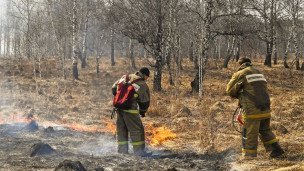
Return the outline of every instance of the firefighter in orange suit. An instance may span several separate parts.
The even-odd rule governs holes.
[[[149,68],[144,67],[134,74],[129,74],[129,82],[133,82],[135,80],[139,80],[131,84],[135,90],[134,96],[132,100],[132,105],[131,109],[126,110],[118,109],[117,114],[117,120],[116,124],[117,128],[117,133],[118,153],[128,154],[128,149],[129,145],[128,144],[129,141],[128,138],[130,134],[131,143],[133,146],[133,150],[135,155],[142,156],[144,157],[153,154],[146,152],[145,147],[145,133],[143,124],[140,117],[145,117],[145,114],[150,104],[150,95],[148,86],[145,81],[147,80],[150,75]],[[120,80],[116,81],[112,87],[112,92],[114,96],[116,94],[119,83],[125,80],[126,74]]]
[[[237,98],[239,100],[239,104],[244,111],[243,116],[244,120],[244,124],[242,134],[242,156],[246,158],[248,156],[253,157],[257,157],[258,135],[265,146],[266,151],[271,151],[270,156],[271,158],[275,158],[283,155],[284,152],[280,145],[279,146],[278,140],[271,130],[270,127],[270,120],[271,116],[270,111],[270,100],[267,88],[267,82],[263,74],[253,67],[249,58],[241,58],[239,61],[240,66],[237,72],[233,74],[232,78],[227,85],[226,93],[233,98]]]

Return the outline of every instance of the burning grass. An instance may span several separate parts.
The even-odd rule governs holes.
[[[241,142],[240,135],[234,131],[231,125],[231,115],[237,105],[237,101],[225,96],[226,84],[237,67],[235,63],[231,62],[228,69],[218,69],[218,62],[210,65],[206,72],[203,89],[204,93],[202,99],[198,99],[197,94],[191,94],[190,84],[195,74],[191,61],[184,60],[184,70],[179,75],[175,85],[169,85],[168,72],[165,67],[162,84],[163,92],[153,92],[152,87],[152,79],[147,80],[152,94],[151,107],[143,121],[146,126],[147,138],[149,143],[154,146],[161,146],[173,140],[180,150],[190,146],[194,150],[207,148],[211,143],[218,152],[229,148],[240,149]],[[17,106],[23,108],[29,105],[37,107],[38,123],[47,125],[56,124],[78,131],[91,132],[104,132],[115,134],[115,126],[108,116],[113,106],[107,104],[112,98],[110,88],[114,81],[127,72],[134,72],[128,67],[126,59],[117,59],[117,66],[111,67],[108,61],[103,61],[100,65],[101,73],[96,76],[93,61],[88,61],[90,68],[80,71],[80,77],[85,84],[68,80],[63,81],[53,77],[61,74],[57,66],[49,69],[53,71],[43,71],[42,78],[37,80],[42,93],[37,95],[33,88],[35,83],[32,78],[32,73],[31,65],[24,65],[28,67],[22,74],[13,74],[5,84],[9,91],[15,93],[14,97],[22,99]],[[303,96],[304,92],[303,81],[304,76],[303,72],[283,68],[281,64],[270,69],[262,65],[262,61],[257,60],[253,63],[267,78],[271,95],[273,121],[284,125],[290,133],[283,135],[276,131],[275,132],[281,140],[283,147],[287,147],[287,142],[293,142],[293,147],[300,150],[292,150],[297,155],[303,155],[303,142],[294,143],[294,139],[303,139],[304,123],[303,113],[304,109]],[[1,111],[0,123],[6,123],[14,121],[27,122],[24,118],[20,118],[20,114],[12,112]],[[5,66],[6,61],[2,61],[3,71],[10,70],[7,68],[12,66],[12,70],[18,70],[12,65]],[[137,66],[148,66],[144,61],[139,61]],[[176,68],[172,67],[173,74],[177,73]],[[15,83],[17,89],[11,88]],[[49,123],[48,116],[52,116]],[[267,157],[262,156],[262,161]]]
[[[173,139],[177,138],[177,135],[174,133],[168,128],[164,126],[158,127],[154,127],[153,124],[149,124],[144,128],[146,129],[147,141],[150,145],[155,146],[159,146],[163,144],[165,142],[171,140],[175,140]]]

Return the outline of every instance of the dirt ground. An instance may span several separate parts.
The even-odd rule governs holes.
[[[230,69],[219,69],[217,61],[212,61],[207,71],[204,86],[204,95],[200,101],[196,95],[191,93],[189,84],[195,73],[189,61],[184,61],[184,69],[178,74],[173,68],[173,73],[177,79],[174,86],[168,84],[168,75],[165,68],[162,92],[151,92],[152,96],[151,107],[143,121],[146,126],[148,148],[155,153],[151,158],[140,158],[129,155],[121,155],[116,153],[115,133],[115,120],[110,119],[112,109],[111,102],[112,97],[110,89],[112,85],[122,74],[135,71],[128,67],[128,61],[124,59],[118,59],[116,66],[111,67],[105,58],[101,63],[101,73],[95,74],[95,68],[94,59],[89,59],[89,68],[80,69],[80,81],[71,81],[71,69],[67,69],[68,79],[62,79],[62,72],[55,60],[47,60],[41,64],[41,70],[36,69],[36,77],[34,77],[32,64],[25,60],[21,61],[6,59],[1,59],[0,67],[0,170],[53,170],[61,162],[67,159],[81,162],[87,170],[93,170],[98,168],[108,170],[276,170],[304,170],[304,72],[286,69],[279,65],[271,68],[264,67],[259,59],[254,63],[265,75],[268,81],[272,104],[272,127],[286,152],[286,158],[278,160],[269,159],[263,147],[259,146],[257,160],[243,161],[238,160],[241,147],[241,135],[232,128],[231,120],[232,114],[237,105],[237,101],[225,96],[225,87],[236,67],[235,63],[230,65]],[[46,143],[56,150],[54,154],[30,157],[31,149],[33,145],[40,142]],[[33,131],[26,129],[30,119],[35,120],[39,126],[39,130]],[[147,65],[144,59],[138,63],[138,67]],[[44,129],[51,125],[55,131],[48,132]],[[152,79],[148,79],[148,84],[152,90]]]

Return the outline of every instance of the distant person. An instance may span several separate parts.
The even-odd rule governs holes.
[[[145,81],[149,78],[150,72],[148,68],[144,67],[134,74],[128,74],[123,76],[120,80],[116,81],[112,87],[112,91],[114,96],[113,104],[117,111],[117,122],[116,126],[117,130],[118,153],[128,154],[128,138],[130,134],[131,142],[133,146],[134,154],[138,156],[146,157],[152,154],[145,151],[145,134],[144,127],[141,120],[140,116],[145,118],[145,114],[150,104],[150,97],[149,88]]]
[[[226,91],[228,95],[239,100],[239,106],[243,109],[244,113],[243,112],[244,123],[242,133],[242,155],[245,159],[249,157],[256,157],[257,155],[258,138],[260,134],[261,141],[262,141],[267,152],[271,151],[270,156],[272,158],[280,157],[285,153],[279,144],[278,140],[271,130],[270,127],[270,120],[271,116],[270,111],[270,98],[268,92],[267,86],[267,82],[263,74],[260,73],[257,69],[253,67],[249,58],[244,57],[239,59],[239,64],[240,66],[237,72],[233,74],[232,78],[227,85]]]

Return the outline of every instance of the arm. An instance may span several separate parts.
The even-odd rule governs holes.
[[[143,84],[139,89],[138,92],[137,92],[139,96],[138,95],[138,100],[139,112],[142,117],[144,117],[146,112],[148,109],[150,105],[150,94],[148,86],[145,84],[147,83]]]
[[[227,85],[226,92],[230,97],[237,98],[239,94],[240,89],[241,90],[243,83],[241,78],[239,74],[237,73],[233,74],[233,75],[231,79]]]

